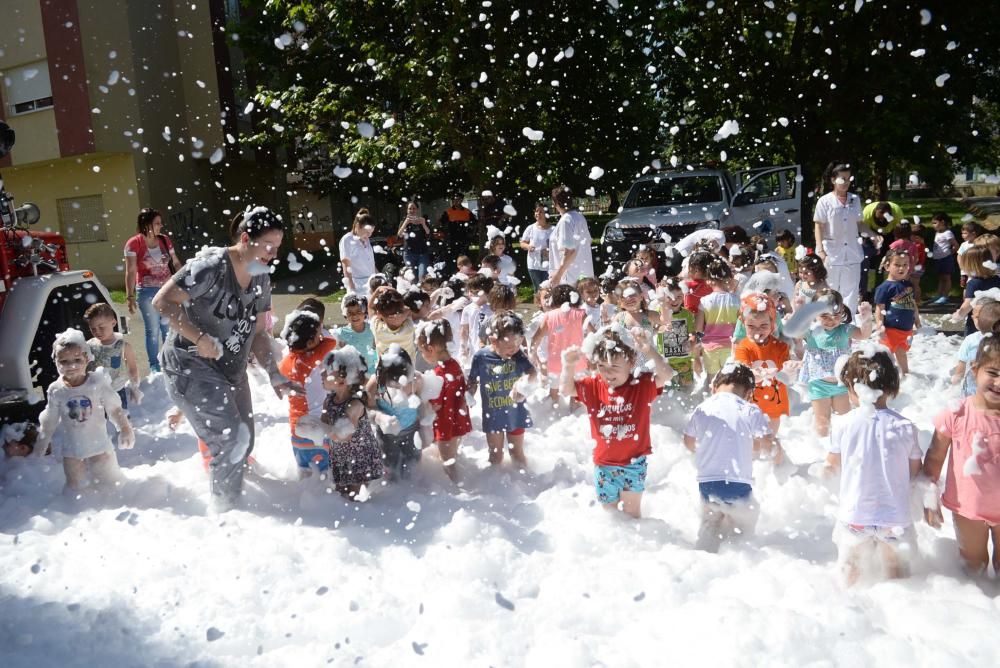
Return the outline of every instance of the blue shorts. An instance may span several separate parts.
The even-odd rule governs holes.
[[[604,504],[617,503],[623,491],[639,493],[644,491],[647,472],[647,462],[645,456],[640,456],[627,466],[599,465],[595,466],[595,484],[599,501]]]
[[[848,393],[847,387],[838,383],[821,380],[813,380],[808,382],[808,400],[813,401],[827,399]]]
[[[327,471],[330,467],[330,456],[329,452],[326,448],[315,446],[313,441],[293,436],[292,439],[293,452],[297,463],[300,468],[309,470],[312,466],[316,468],[320,471]]]
[[[699,490],[703,501],[710,502],[731,504],[735,502],[748,501],[752,494],[752,488],[750,484],[737,482],[722,481],[712,481],[699,483]]]
[[[940,275],[952,275],[956,273],[958,268],[956,259],[954,254],[949,254],[947,256],[933,260],[936,271]]]

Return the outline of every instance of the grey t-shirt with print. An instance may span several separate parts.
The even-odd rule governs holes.
[[[271,308],[271,288],[269,274],[255,275],[245,291],[239,284],[226,248],[205,248],[174,275],[176,285],[188,293],[190,300],[183,305],[184,314],[197,330],[218,339],[222,345],[223,355],[217,361],[197,356],[195,344],[173,330],[162,351],[165,371],[176,373],[196,373],[203,368],[222,374],[235,385],[245,373],[258,317],[262,317]]]

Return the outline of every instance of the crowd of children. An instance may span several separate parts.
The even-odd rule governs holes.
[[[524,433],[533,426],[528,399],[555,401],[590,423],[596,496],[607,507],[638,518],[653,444],[649,435],[654,404],[667,388],[678,397],[692,397],[682,443],[693,452],[703,513],[697,546],[714,552],[726,536],[752,534],[759,510],[753,489],[753,458],[782,463],[786,455],[778,440],[783,418],[792,414],[792,388],[812,406],[815,436],[829,440],[829,456],[819,475],[840,474],[839,510],[834,536],[848,583],[856,582],[866,552],[880,556],[888,576],[903,576],[916,545],[908,506],[912,481],[922,480],[927,521],[938,527],[941,517],[935,486],[947,459],[942,503],[954,513],[961,557],[970,570],[983,573],[990,562],[988,542],[994,540],[992,567],[1000,572],[997,526],[1000,522],[1000,440],[1000,352],[1000,284],[996,263],[1000,239],[971,231],[960,250],[944,215],[936,217],[932,259],[943,274],[957,262],[965,274],[967,298],[954,317],[968,316],[972,330],[960,350],[953,382],[961,387],[963,404],[938,416],[930,451],[922,455],[913,423],[887,407],[908,370],[907,352],[920,320],[917,280],[924,261],[908,230],[885,252],[885,279],[874,292],[873,306],[863,302],[854,314],[826,283],[823,261],[782,232],[774,253],[765,238],[705,234],[688,246],[680,276],[663,276],[655,253],[643,247],[617,274],[583,278],[575,285],[538,284],[536,316],[526,324],[515,310],[517,296],[502,259],[503,243],[491,242],[492,259],[477,269],[467,257],[457,258],[458,273],[446,278],[430,267],[424,276],[371,277],[365,298],[350,292],[340,304],[347,325],[328,330],[322,302],[309,298],[287,317],[280,335],[288,348],[279,371],[305,390],[288,398],[291,450],[302,476],[325,475],[343,496],[356,500],[373,480],[404,481],[412,475],[425,448],[436,448],[446,475],[461,485],[461,443],[473,429],[471,405],[478,404],[490,465],[501,466],[507,452],[518,469],[528,467]],[[60,376],[50,389],[35,448],[44,452],[58,430],[68,487],[85,487],[88,466],[96,481],[116,478],[117,465],[103,415],[117,425],[119,448],[131,447],[134,437],[124,408],[141,400],[134,353],[114,330],[115,311],[101,303],[86,312],[92,340],[71,329],[58,336],[53,354]],[[951,288],[942,278],[939,295]]]

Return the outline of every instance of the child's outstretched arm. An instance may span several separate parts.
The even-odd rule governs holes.
[[[45,455],[51,442],[52,437],[60,422],[60,413],[53,407],[50,395],[50,402],[40,415],[39,420],[39,429],[33,451],[33,455],[41,457]]]
[[[653,362],[654,368],[654,381],[657,388],[661,388],[665,385],[670,382],[673,374],[673,369],[662,355],[655,348],[651,334],[647,331],[641,328],[633,328],[631,332],[638,348],[647,358]]]
[[[965,361],[959,361],[954,369],[951,379],[951,385],[959,385],[962,381],[966,373],[967,365]]]
[[[119,402],[108,411],[108,416],[119,432],[118,445],[119,449],[133,449],[135,442],[135,435],[126,413]]]
[[[870,304],[866,302],[861,302],[858,307],[858,329],[852,331],[851,338],[857,340],[862,340],[867,339],[871,336],[872,330],[872,309]]]
[[[568,398],[575,398],[577,394],[575,379],[575,369],[582,353],[578,346],[571,346],[562,351],[562,368],[560,378],[560,394]]]
[[[547,334],[547,325],[545,319],[543,318],[532,336],[530,343],[530,359],[536,368],[541,367],[541,362],[538,353],[538,349],[542,340]]]
[[[683,438],[684,445],[690,452],[694,453],[696,450],[696,437],[685,434]]]
[[[923,473],[933,488],[932,492],[936,498],[937,483],[952,443],[950,435],[944,434],[936,429],[930,446],[925,456],[922,467]],[[940,527],[943,521],[943,516],[938,503],[931,503],[930,493],[924,493],[924,510],[925,520],[931,526],[936,528]]]

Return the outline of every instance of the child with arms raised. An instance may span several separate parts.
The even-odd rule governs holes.
[[[771,434],[778,435],[781,417],[789,414],[789,399],[786,385],[777,378],[777,374],[785,369],[790,357],[789,344],[775,337],[777,316],[776,305],[769,296],[761,292],[750,292],[741,298],[740,317],[748,334],[733,349],[734,359],[750,368],[754,373],[756,383],[751,399],[769,419]],[[773,453],[776,463],[780,463],[783,458],[782,452],[778,450]]]
[[[684,445],[695,454],[700,496],[702,500],[702,518],[696,548],[717,553],[724,535],[733,530],[745,536],[754,530],[760,510],[752,493],[752,459],[754,451],[780,449],[771,432],[768,419],[759,408],[750,402],[755,386],[753,371],[743,364],[730,362],[721,369],[712,382],[713,394],[695,409],[684,432]]]
[[[130,398],[137,405],[143,396],[138,387],[139,381],[138,367],[134,350],[131,344],[124,339],[122,334],[115,331],[118,320],[117,314],[109,304],[103,302],[91,305],[85,312],[84,318],[93,337],[87,341],[93,358],[91,369],[102,367],[108,375],[113,389],[118,393],[123,408],[127,409]]]
[[[134,445],[134,433],[117,394],[112,388],[108,376],[100,371],[88,371],[88,364],[92,359],[91,351],[82,333],[75,329],[69,329],[56,336],[52,355],[60,377],[49,386],[47,393],[48,403],[39,420],[40,426],[33,452],[41,456],[45,454],[54,435],[58,434],[67,490],[81,490],[89,484],[87,473],[89,467],[95,482],[112,485],[120,476],[113,445],[106,430],[108,418],[119,430],[118,448],[129,449]]]
[[[330,453],[322,439],[316,442],[297,433],[296,428],[299,420],[307,414],[318,420],[321,416],[327,392],[324,388],[324,360],[338,345],[337,339],[323,336],[321,316],[310,309],[303,308],[301,303],[299,307],[287,315],[281,335],[288,345],[289,351],[278,365],[279,370],[284,376],[305,388],[305,393],[291,393],[288,398],[292,451],[299,469],[300,477],[308,476],[313,468],[322,471],[328,470],[330,465]]]
[[[876,323],[884,331],[880,342],[893,353],[903,374],[908,373],[908,361],[907,356],[914,329],[920,327],[917,296],[909,277],[912,266],[912,258],[908,250],[900,247],[892,247],[888,252],[885,259],[887,278],[876,290],[874,298],[876,306]]]
[[[940,502],[952,512],[954,528],[960,555],[966,569],[971,575],[986,575],[991,561],[995,574],[1000,574],[1000,466],[997,455],[1000,450],[1000,338],[995,334],[982,339],[973,367],[976,384],[976,394],[965,399],[957,409],[947,409],[935,418],[935,432],[923,464],[923,472],[930,481],[937,482],[947,461],[944,489]],[[943,520],[936,493],[925,494],[925,518],[932,527],[940,527]],[[989,547],[991,540],[993,545],[992,561]]]
[[[519,391],[526,388],[519,380],[526,375],[529,386],[535,382],[535,368],[521,348],[524,336],[524,324],[512,310],[497,312],[485,326],[485,331],[488,345],[478,350],[473,356],[469,379],[469,391],[475,393],[479,387],[482,412],[482,428],[486,435],[490,464],[495,467],[503,462],[505,443],[509,447],[511,457],[518,466],[525,467],[526,463],[523,446],[525,430],[532,426],[531,419],[524,402],[526,392]]]
[[[846,387],[838,384],[835,369],[837,359],[850,351],[851,341],[867,339],[871,334],[871,304],[859,303],[859,327],[849,323],[850,314],[838,292],[828,289],[819,292],[815,298],[816,304],[807,309],[803,308],[802,313],[811,314],[815,309],[820,311],[816,321],[804,335],[805,348],[799,380],[808,384],[808,398],[812,404],[814,431],[822,438],[828,437],[832,412],[842,415],[849,411],[850,405]],[[786,323],[786,332],[791,333],[794,328]]]
[[[588,337],[582,349],[574,346],[564,351],[560,385],[563,396],[576,398],[587,408],[594,442],[595,483],[599,500],[608,509],[617,508],[637,519],[641,514],[641,501],[647,470],[646,458],[652,451],[650,436],[651,405],[671,378],[672,369],[665,359],[656,351],[654,341],[649,332],[637,327],[629,332],[618,326],[604,327]],[[596,367],[598,373],[576,379],[573,370],[584,356]],[[644,372],[635,365],[639,352],[652,362],[653,373]]]
[[[417,332],[416,344],[427,363],[433,365],[433,373],[444,381],[437,398],[429,402],[436,415],[434,422],[434,437],[445,471],[452,480],[457,482],[458,476],[456,465],[461,438],[472,430],[468,406],[466,401],[467,383],[459,363],[451,357],[448,344],[452,341],[452,329],[447,319],[422,323]]]
[[[878,555],[887,577],[896,578],[908,575],[908,562],[916,547],[909,502],[911,483],[919,471],[922,454],[918,444],[916,425],[888,407],[886,402],[899,392],[900,374],[887,350],[878,350],[872,345],[870,350],[859,350],[851,354],[840,373],[841,380],[848,390],[851,401],[857,407],[833,429],[827,460],[828,469],[841,471],[839,496],[840,506],[833,535],[846,583],[851,586],[858,581],[866,556]]]
[[[396,344],[408,352],[412,359],[416,354],[414,343],[414,326],[401,293],[391,288],[385,288],[374,291],[372,298],[372,303],[376,316],[372,322],[372,330],[375,340],[376,350],[380,356],[385,353],[391,344]]]

